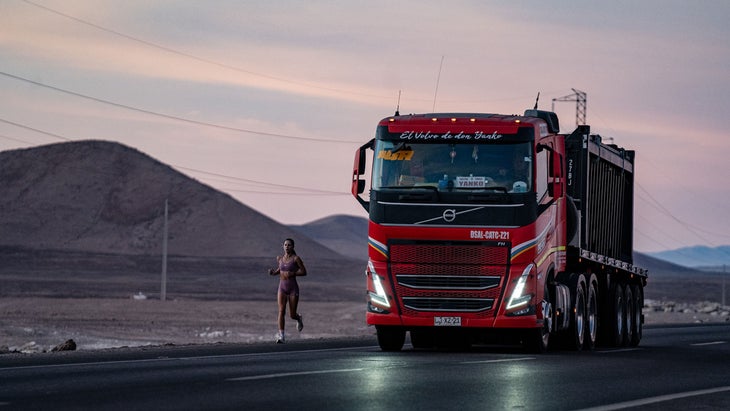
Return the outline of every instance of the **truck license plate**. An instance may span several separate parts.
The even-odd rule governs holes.
[[[461,326],[461,317],[434,317],[434,326]]]

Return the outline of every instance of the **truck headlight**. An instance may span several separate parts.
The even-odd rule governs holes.
[[[387,295],[380,279],[380,277],[376,271],[371,261],[368,261],[368,273],[372,279],[374,290],[376,292],[369,292],[370,301],[388,309],[390,306]]]
[[[529,276],[534,268],[534,264],[529,264],[523,271],[523,272],[517,281],[517,283],[508,301],[506,308],[508,310],[524,306],[530,302],[532,298],[532,294],[524,294],[525,288],[526,283]]]

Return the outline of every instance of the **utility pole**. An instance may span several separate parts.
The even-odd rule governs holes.
[[[166,298],[167,274],[167,253],[168,231],[168,199],[165,200],[164,217],[163,235],[162,256],[162,266],[161,283],[161,287],[160,300],[165,302]]]
[[[722,294],[722,304],[724,308],[726,305],[726,279],[727,275],[726,268],[726,264],[723,264],[723,275]]]
[[[582,125],[586,125],[587,105],[587,95],[585,92],[572,88],[573,94],[557,98],[552,98],[552,107],[551,111],[555,112],[554,111],[554,106],[556,101],[561,102],[569,102],[576,101],[576,126]]]

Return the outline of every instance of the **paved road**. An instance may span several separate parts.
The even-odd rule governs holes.
[[[468,352],[422,351],[406,350],[399,353],[381,353],[374,339],[311,341],[302,340],[286,345],[227,345],[175,347],[47,354],[22,357],[0,355],[0,409],[184,410],[188,409],[283,410],[287,409],[398,410],[424,409],[499,410],[639,409],[643,410],[692,409],[730,409],[730,325],[646,328],[641,346],[634,349],[598,350],[594,352],[553,352],[543,355],[529,355],[512,347],[475,347]]]

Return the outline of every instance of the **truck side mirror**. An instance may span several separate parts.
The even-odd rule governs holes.
[[[563,174],[562,169],[562,155],[554,151],[550,161],[550,177],[562,177]]]
[[[564,187],[563,183],[559,181],[555,181],[548,184],[548,192],[550,197],[557,198],[562,197],[564,193],[563,191],[563,187]]]
[[[363,207],[365,210],[369,210],[369,202],[363,199],[360,195],[365,191],[366,181],[360,178],[365,172],[366,166],[366,157],[367,149],[372,149],[374,144],[374,138],[359,148],[355,153],[355,158],[353,167],[351,191],[353,195]]]

